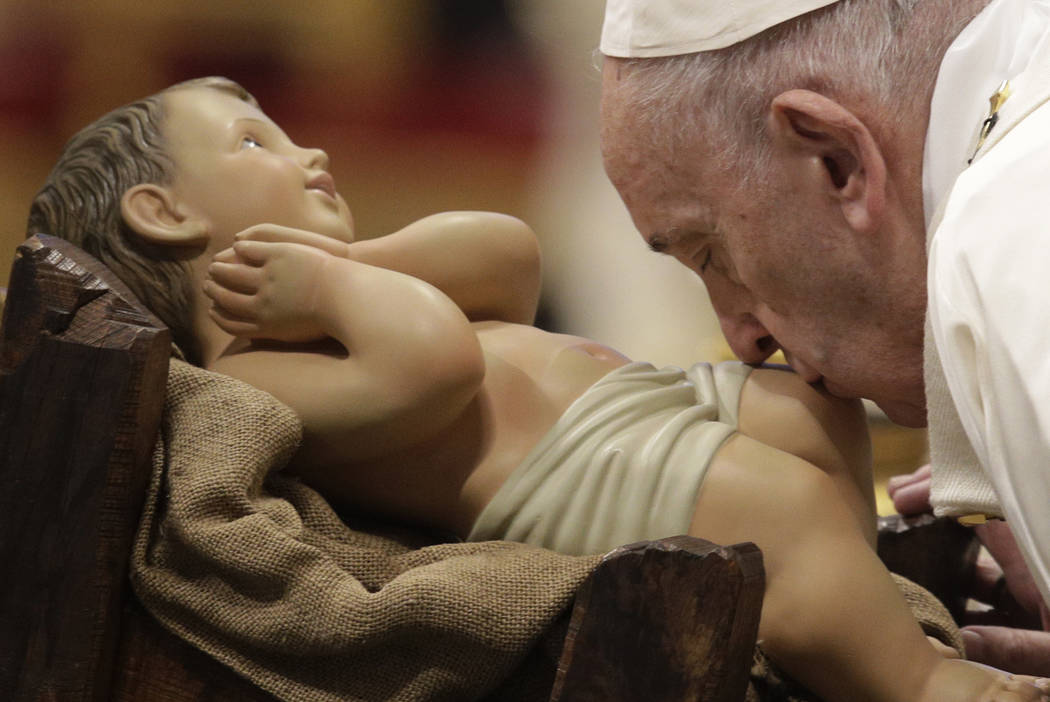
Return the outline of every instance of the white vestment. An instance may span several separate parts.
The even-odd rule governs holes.
[[[931,498],[937,514],[958,516],[978,512],[1006,517],[1046,602],[1050,603],[1050,256],[1050,0],[994,0],[955,40],[944,59],[933,96],[924,160],[924,202],[929,229],[927,379],[933,483]],[[981,123],[990,115],[989,99],[1005,79],[1009,81],[1009,94],[980,150],[976,150]]]

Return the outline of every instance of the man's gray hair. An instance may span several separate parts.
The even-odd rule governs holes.
[[[647,135],[654,153],[672,163],[675,153],[701,133],[719,155],[715,164],[743,184],[753,185],[769,161],[765,117],[773,97],[792,88],[809,89],[874,114],[916,114],[927,107],[940,61],[950,43],[988,0],[842,0],[833,4],[784,23],[725,49],[669,57],[626,60],[621,73],[622,86],[630,96],[634,120],[648,127],[634,132]]]

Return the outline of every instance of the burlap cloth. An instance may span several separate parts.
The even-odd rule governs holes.
[[[345,523],[314,490],[279,472],[300,441],[301,425],[292,411],[268,395],[238,381],[172,359],[160,436],[154,452],[153,475],[132,557],[131,580],[139,599],[167,628],[282,699],[294,701],[544,700],[548,698],[569,607],[576,590],[601,557],[573,557],[510,542],[428,544],[418,531],[370,523]],[[751,694],[764,688],[772,692],[751,699],[777,699],[776,690],[796,689],[767,666],[758,651]]]
[[[421,546],[416,532],[374,528],[365,531],[348,528],[317,493],[278,472],[298,444],[301,428],[293,412],[270,396],[232,379],[172,359],[160,439],[155,451],[153,477],[132,557],[132,583],[141,601],[166,627],[277,696],[289,700],[468,700],[495,694],[507,700],[536,686],[550,689],[555,662],[525,666],[527,654],[542,655],[551,647],[536,646],[571,602],[576,590],[600,557],[572,557],[511,543],[458,543]]]

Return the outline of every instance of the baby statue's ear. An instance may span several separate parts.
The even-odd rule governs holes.
[[[128,226],[138,234],[152,243],[164,246],[198,246],[205,245],[209,238],[209,232],[205,222],[198,218],[188,215],[177,207],[175,200],[170,190],[160,185],[147,183],[134,186],[126,191],[121,200],[121,213]]]

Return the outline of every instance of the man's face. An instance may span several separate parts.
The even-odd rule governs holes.
[[[724,172],[717,171],[703,144],[664,157],[636,146],[645,142],[626,90],[619,90],[615,62],[607,60],[604,75],[602,114],[602,148],[607,173],[623,199],[639,231],[653,249],[672,256],[702,277],[731,349],[743,362],[760,363],[780,347],[798,374],[811,383],[822,382],[828,391],[838,396],[871,398],[899,423],[921,427],[925,422],[922,359],[924,261],[900,263],[874,249],[874,237],[860,241],[820,195],[795,186],[791,173],[772,174],[760,194],[736,188]],[[889,281],[908,281],[907,290],[887,289]]]
[[[164,95],[165,116],[164,131],[168,152],[175,164],[174,181],[171,188],[178,200],[207,222],[214,249],[226,248],[237,232],[257,224],[267,223],[308,230],[348,242],[353,240],[353,222],[346,203],[336,191],[334,182],[327,172],[328,159],[322,150],[299,148],[259,109],[227,93],[212,88],[196,87],[174,90]]]

